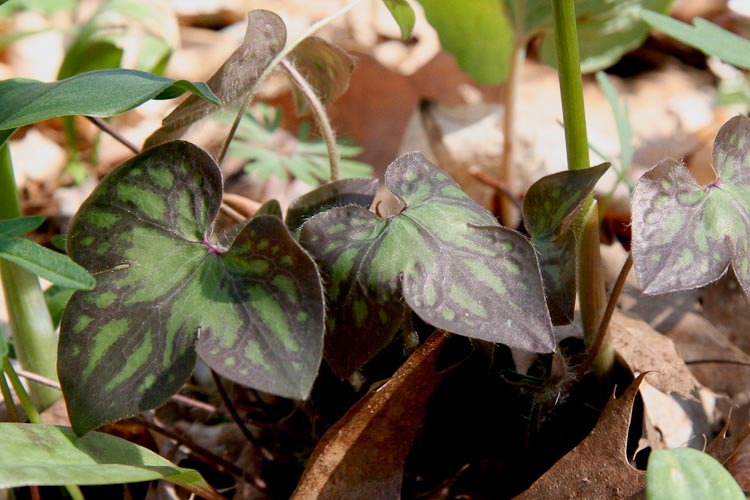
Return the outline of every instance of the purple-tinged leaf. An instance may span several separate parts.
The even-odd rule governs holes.
[[[572,229],[572,225],[583,201],[593,190],[596,183],[609,167],[606,163],[586,169],[561,171],[544,177],[529,187],[523,203],[523,214],[524,222],[539,257],[546,298],[554,324],[567,324],[573,320],[576,287],[575,280],[575,235]]]
[[[712,182],[701,187],[679,161],[667,160],[655,166],[642,176],[635,188],[632,201],[633,229],[632,249],[634,264],[640,285],[645,293],[656,294],[699,287],[710,283],[721,277],[731,264],[746,297],[750,291],[750,118],[738,116],[728,121],[720,130],[714,142],[713,163],[718,177]]]
[[[298,231],[305,221],[316,214],[331,208],[353,205],[369,208],[373,202],[377,189],[377,179],[343,179],[325,184],[307,193],[292,201],[287,210],[286,222],[291,231]]]
[[[149,149],[125,163],[104,179],[82,206],[70,226],[68,246],[70,256],[98,278],[93,291],[73,294],[61,323],[58,371],[74,430],[80,434],[106,423],[158,406],[179,389],[192,372],[197,352],[213,369],[236,382],[282,396],[305,399],[313,383],[321,357],[324,313],[322,291],[315,264],[291,237],[280,218],[260,215],[245,224],[228,249],[218,246],[210,232],[220,204],[222,185],[220,170],[212,158],[198,147],[186,142],[173,142]]]
[[[255,10],[248,13],[248,23],[244,41],[208,81],[207,84],[221,101],[222,106],[232,105],[254,89],[260,77],[274,58],[284,47],[286,40],[286,28],[281,18],[273,12],[262,10]],[[152,134],[146,141],[145,146],[150,147],[180,137],[187,127],[221,108],[189,97],[162,121],[162,127]]]
[[[407,204],[399,214],[383,219],[363,208],[355,206],[336,208],[312,217],[302,227],[300,241],[315,257],[327,279],[327,291],[335,317],[328,318],[325,356],[337,374],[346,376],[365,362],[390,341],[400,324],[405,304],[425,321],[444,330],[533,352],[551,352],[555,347],[535,252],[529,241],[515,231],[499,226],[493,215],[474,203],[448,175],[430,163],[420,153],[409,153],[392,162],[386,173],[386,187]],[[331,364],[332,359],[343,361],[344,365]]]
[[[312,36],[302,40],[287,56],[296,69],[315,90],[318,97],[324,105],[334,101],[345,92],[348,87],[351,74],[355,65],[354,59],[346,52],[337,46],[319,37]],[[293,85],[295,107],[299,115],[308,114],[310,110],[307,100],[297,87]]]

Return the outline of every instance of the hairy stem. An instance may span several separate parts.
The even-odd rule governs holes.
[[[109,135],[119,142],[135,154],[139,154],[141,149],[126,138],[118,131],[113,128],[110,124],[101,118],[90,116],[86,116],[86,118],[99,128],[101,130]]]
[[[288,59],[281,60],[281,65],[287,72],[299,90],[302,92],[311,108],[320,132],[326,144],[330,165],[330,180],[333,182],[339,180],[339,155],[336,146],[335,133],[331,125],[330,120],[323,104],[320,100],[312,87]]]
[[[11,331],[21,366],[25,369],[56,380],[57,342],[54,333],[54,327],[37,276],[11,262],[0,260],[0,277],[4,291]],[[8,219],[21,216],[22,212],[17,188],[15,182],[9,148],[7,142],[0,150],[0,219]],[[37,407],[44,409],[53,404],[61,396],[56,390],[30,383],[30,395]]]
[[[556,46],[568,165],[568,169],[583,169],[589,166],[588,144],[579,53],[574,4],[576,0],[551,0],[555,28]],[[598,236],[599,224],[596,206],[593,196],[589,196],[584,202],[576,223],[578,231],[577,260],[576,268],[578,295],[586,345],[591,347],[596,341],[598,328],[603,314],[605,295]],[[604,347],[598,351],[603,361],[594,363],[598,373],[603,375],[609,372],[612,366],[604,360],[615,358]]]

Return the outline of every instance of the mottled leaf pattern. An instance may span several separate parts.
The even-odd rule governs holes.
[[[326,276],[328,297],[335,315],[327,320],[326,358],[338,374],[344,376],[365,362],[389,341],[400,324],[402,309],[406,304],[425,321],[441,329],[534,352],[550,352],[555,346],[535,254],[529,242],[518,233],[498,225],[494,216],[474,203],[448,175],[430,163],[420,153],[409,153],[392,162],[386,173],[386,186],[407,205],[398,215],[383,219],[363,208],[355,206],[336,208],[315,216],[303,225],[299,240],[316,258]],[[333,365],[332,358],[346,362],[345,366]]]
[[[325,184],[303,195],[291,202],[287,210],[286,222],[291,231],[297,231],[307,219],[330,208],[354,205],[369,208],[374,200],[377,188],[377,180],[371,179],[343,179]]]
[[[316,374],[322,351],[323,317],[322,290],[314,263],[291,237],[280,219],[273,216],[258,216],[245,225],[228,250],[214,244],[209,232],[221,201],[222,183],[219,169],[207,153],[187,142],[172,142],[148,150],[119,167],[103,180],[77,213],[69,232],[68,248],[70,256],[98,278],[95,290],[74,294],[62,318],[58,370],[73,427],[79,434],[106,423],[159,405],[176,392],[191,374],[197,352],[213,369],[239,383],[287,397],[306,398]]]
[[[602,164],[588,169],[562,171],[543,177],[529,188],[523,203],[523,218],[539,258],[547,302],[553,321],[557,324],[567,324],[573,320],[576,287],[575,282],[575,235],[571,228],[582,202],[593,190],[596,183],[608,168],[610,164]]]
[[[745,294],[750,294],[750,185],[750,118],[738,116],[728,121],[719,131],[714,144],[713,161],[717,177],[712,183],[700,186],[677,160],[667,160],[655,166],[640,178],[633,193],[633,232],[632,249],[634,264],[640,284],[645,293],[656,294],[699,287],[714,281],[723,275],[731,264]]]

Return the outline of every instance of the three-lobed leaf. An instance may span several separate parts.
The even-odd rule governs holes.
[[[318,261],[327,281],[327,293],[334,316],[328,318],[325,357],[337,375],[346,376],[359,367],[390,341],[400,325],[405,305],[425,321],[444,330],[533,352],[550,352],[555,346],[535,252],[529,241],[515,231],[499,226],[493,215],[474,203],[448,175],[430,163],[419,152],[400,156],[386,171],[386,187],[406,204],[399,214],[383,219],[362,207],[352,206],[335,208],[312,217],[301,227],[300,242]]]
[[[108,422],[160,405],[181,387],[191,374],[197,354],[217,372],[241,384],[283,396],[305,399],[310,390],[321,360],[324,307],[319,275],[313,261],[295,242],[280,219],[270,215],[256,216],[242,227],[229,248],[220,248],[210,232],[221,201],[222,183],[219,167],[207,153],[191,143],[176,141],[149,149],[117,168],[102,181],[74,217],[68,235],[68,254],[97,277],[95,290],[73,294],[61,321],[58,372],[74,430],[80,434]]]
[[[575,299],[575,270],[576,248],[575,233],[572,228],[574,220],[584,200],[593,190],[597,182],[610,166],[606,163],[591,168],[558,172],[541,178],[529,188],[523,202],[523,219],[539,258],[546,298],[552,319],[557,324],[566,324],[571,322],[573,318]]]
[[[162,479],[178,485],[204,498],[218,500],[224,498],[207,484],[198,471],[178,467],[162,457],[145,448],[115,436],[94,432],[78,438],[69,428],[40,424],[0,423],[0,440],[3,444],[3,451],[0,455],[0,488],[5,489],[23,486],[84,485],[114,484]]]
[[[632,204],[633,231],[632,250],[635,269],[643,292],[654,294],[700,287],[719,279],[731,264],[745,295],[750,293],[750,118],[738,116],[728,121],[719,131],[714,143],[713,163],[718,177],[712,182],[701,187],[679,161],[669,159],[655,166],[642,176],[635,187]]]
[[[715,459],[709,455],[698,450],[687,448],[659,450],[652,451],[648,461],[646,481],[646,500],[694,500],[710,498],[716,500],[742,500],[746,498],[740,487],[728,471]]]

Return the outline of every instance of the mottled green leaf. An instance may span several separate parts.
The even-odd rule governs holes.
[[[99,9],[79,30],[65,52],[65,56],[58,73],[58,79],[63,79],[76,74],[99,69],[123,67],[123,62],[130,68],[148,72],[161,73],[172,51],[170,43],[178,38],[178,25],[176,17],[170,8],[161,3],[148,0],[108,0]]]
[[[28,79],[13,79],[0,81],[0,129],[13,129],[40,121],[56,117],[74,115],[83,115],[104,117],[119,114],[134,108],[150,99],[167,99],[177,97],[187,91],[193,92],[197,99],[204,99],[209,107],[219,103],[218,99],[204,83],[194,83],[183,80],[176,81],[169,78],[134,70],[116,69],[109,69],[84,73],[56,82],[47,83]]]
[[[750,120],[742,115],[728,121],[719,131],[714,143],[713,162],[718,177],[712,182],[701,187],[679,161],[669,159],[655,166],[642,176],[635,187],[632,204],[632,249],[634,264],[640,284],[645,293],[656,294],[699,287],[715,281],[724,274],[731,263],[740,284],[746,295],[750,293]]]
[[[0,457],[0,488],[13,488],[22,486],[89,485],[115,484],[163,479],[180,486],[203,498],[214,500],[220,500],[224,498],[208,485],[199,472],[191,469],[180,468],[150,450],[115,436],[94,432],[78,438],[69,428],[52,425],[0,423],[0,441],[4,447]]]
[[[641,14],[644,21],[653,27],[686,44],[700,50],[707,55],[714,56],[726,62],[741,68],[750,69],[750,41],[745,39],[706,20],[699,17],[694,18],[692,26],[665,15],[649,11],[643,11]]]
[[[0,235],[0,258],[14,263],[35,274],[61,286],[77,289],[92,289],[95,284],[95,279],[83,268],[74,262],[66,255],[46,248],[32,241],[21,238],[7,238]]]
[[[210,232],[221,201],[222,183],[219,167],[207,153],[191,143],[177,141],[151,148],[117,168],[103,180],[74,217],[68,235],[69,255],[98,277],[94,291],[74,293],[62,317],[58,369],[73,428],[79,434],[105,423],[160,405],[181,387],[193,370],[196,353],[216,371],[238,383],[286,397],[306,398],[321,360],[324,310],[321,284],[314,262],[295,242],[279,218],[261,215],[245,224],[228,249],[218,245]]]
[[[281,18],[272,12],[261,10],[255,10],[248,13],[248,24],[243,42],[208,81],[208,85],[215,93],[225,106],[232,105],[249,93],[253,91],[261,76],[277,54],[283,49],[286,42],[286,28]],[[220,109],[192,96],[183,102],[163,120],[162,126],[147,139],[145,145],[149,147],[179,138],[188,126]]]
[[[609,167],[606,163],[591,168],[578,170],[567,170],[543,177],[529,188],[523,202],[523,219],[539,258],[547,302],[553,321],[557,324],[567,324],[573,320],[576,287],[575,282],[575,236],[572,225],[582,202],[593,190],[596,183]]]
[[[44,220],[44,216],[25,216],[11,219],[0,220],[0,237],[13,237],[20,236],[32,231],[40,226]]]
[[[698,450],[686,448],[659,450],[652,451],[648,459],[646,495],[647,500],[701,500],[705,499],[720,500],[742,500],[746,498],[740,487],[731,475],[719,462],[709,455]]]
[[[355,205],[368,208],[372,205],[377,189],[377,179],[342,179],[324,185],[307,193],[292,201],[287,210],[286,223],[292,232],[296,232],[305,221],[316,214],[334,207],[340,207],[350,205]]]
[[[399,26],[403,40],[406,40],[410,37],[416,20],[416,16],[412,8],[406,0],[382,0]]]
[[[384,219],[357,205],[335,208],[312,217],[302,227],[300,241],[317,259],[325,275],[332,316],[327,320],[326,359],[345,362],[332,367],[337,374],[345,376],[366,361],[389,341],[400,324],[404,302],[425,321],[447,331],[535,352],[550,352],[555,347],[535,252],[529,241],[515,231],[499,226],[493,215],[474,203],[448,175],[430,163],[419,152],[403,155],[390,165],[386,173],[386,187],[407,204],[400,213]]]
[[[304,39],[293,49],[287,57],[297,70],[315,90],[317,96],[323,104],[327,104],[335,100],[345,92],[348,87],[351,74],[355,65],[354,59],[346,52],[337,46],[319,37],[312,36]],[[303,115],[310,112],[306,97],[293,85],[295,106],[298,114]]]
[[[264,203],[257,211],[255,215],[267,215],[274,216],[280,219],[283,219],[283,215],[281,207],[279,202],[275,199],[271,199]]]

